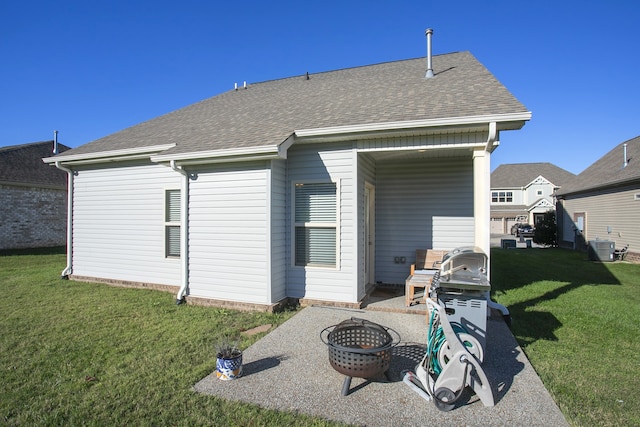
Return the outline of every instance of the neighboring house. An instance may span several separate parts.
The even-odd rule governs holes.
[[[640,136],[618,145],[582,172],[569,184],[558,191],[557,196],[558,239],[561,246],[585,250],[591,240],[607,240],[615,242],[615,249],[622,249],[625,245],[629,245],[629,251],[625,259],[640,261]]]
[[[518,222],[524,222],[534,225],[539,222],[547,211],[556,209],[553,193],[576,176],[572,173],[550,163],[539,163],[504,164],[497,167],[491,175],[491,233],[498,234],[509,234],[512,226]]]
[[[288,299],[357,306],[375,283],[404,283],[417,248],[449,249],[474,244],[489,252],[489,195],[490,153],[497,147],[500,131],[520,129],[532,114],[468,52],[433,56],[434,77],[426,78],[426,58],[413,59],[300,76],[246,85],[44,160],[72,171],[73,243],[63,276],[131,285],[164,287],[176,291],[178,303],[184,301],[267,310]]]
[[[60,246],[66,244],[67,212],[67,174],[42,162],[42,158],[53,155],[54,141],[46,141],[0,148],[0,249],[17,249]],[[59,153],[70,148],[57,143]]]

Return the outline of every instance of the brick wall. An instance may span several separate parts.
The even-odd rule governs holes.
[[[31,248],[59,246],[66,244],[67,198],[67,190],[0,185],[0,249],[8,249]]]

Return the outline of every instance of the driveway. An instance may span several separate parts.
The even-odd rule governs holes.
[[[514,236],[510,234],[490,234],[490,247],[501,247],[501,243],[502,239],[508,239],[516,241],[516,248],[527,248],[526,240],[531,240],[531,247],[534,248],[542,247],[544,246],[534,243],[532,237],[523,238],[522,240],[518,237]]]

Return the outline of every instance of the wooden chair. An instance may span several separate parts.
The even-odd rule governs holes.
[[[416,250],[416,262],[410,266],[410,274],[414,275],[416,271],[427,271],[428,274],[431,270],[435,271],[440,269],[440,265],[444,257],[448,251],[444,250],[436,250],[430,249],[424,250],[418,249],[420,250]]]
[[[410,306],[414,301],[416,288],[424,288],[424,298],[427,297],[432,278],[435,271],[439,270],[443,258],[447,252],[446,250],[437,250],[430,249],[426,250],[416,250],[416,262],[410,266],[410,276],[406,279],[405,286],[405,305]]]

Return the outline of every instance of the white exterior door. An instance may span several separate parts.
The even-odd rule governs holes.
[[[364,200],[365,240],[364,238],[365,270],[366,285],[374,283],[375,279],[375,216],[375,189],[373,185],[369,183],[365,184]]]

